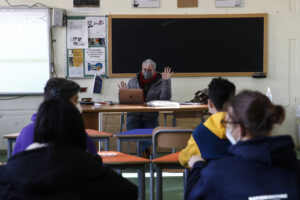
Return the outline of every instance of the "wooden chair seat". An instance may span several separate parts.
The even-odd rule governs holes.
[[[99,154],[102,158],[104,164],[132,164],[145,163],[149,163],[150,161],[151,160],[147,159],[140,157],[134,156],[129,154],[121,153],[123,152],[111,151],[100,151]],[[117,155],[111,156],[101,156],[101,153],[115,154]]]
[[[85,129],[86,133],[91,137],[110,137],[114,135],[111,133],[104,132],[92,129]]]
[[[179,161],[179,153],[181,152],[175,152],[177,153],[168,154],[168,155],[153,159],[152,162],[156,164],[160,164],[165,163],[172,164],[170,163],[174,164],[176,163],[180,164]]]

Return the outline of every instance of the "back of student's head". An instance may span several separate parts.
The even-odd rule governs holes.
[[[235,85],[226,79],[219,77],[220,78],[216,78],[212,79],[212,80],[208,86],[208,95],[210,100],[218,111],[222,111],[224,108],[225,103],[227,103],[235,94],[235,89],[236,91]]]
[[[271,133],[274,124],[278,123],[278,124],[282,123],[285,117],[285,111],[283,107],[279,105],[275,105],[270,101],[268,97],[261,93],[256,91],[245,90],[240,93],[233,98],[228,107],[228,113],[233,122],[240,124],[243,129],[247,131],[252,138],[263,136],[267,136]]]
[[[77,108],[69,101],[60,99],[52,98],[53,99],[46,100],[41,104],[38,110],[35,128],[34,138],[34,142],[42,143],[61,144],[66,144],[79,147],[84,150],[85,149],[86,141],[85,131],[83,121],[79,112]]]
[[[64,78],[52,78],[48,80],[44,89],[44,100],[46,100],[55,97],[53,98],[58,98],[68,100],[70,100],[71,97],[77,94],[80,90],[80,86],[76,83],[74,81],[68,80]]]

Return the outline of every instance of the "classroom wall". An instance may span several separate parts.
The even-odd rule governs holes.
[[[274,134],[290,134],[298,146],[297,122],[295,115],[296,104],[300,104],[300,92],[299,88],[300,78],[299,54],[300,28],[300,19],[299,12],[300,0],[244,0],[245,4],[243,8],[215,8],[215,0],[199,0],[199,8],[177,8],[177,0],[160,0],[160,8],[145,9],[143,8],[132,8],[131,3],[132,0],[101,0],[101,13],[91,13],[91,15],[124,14],[212,14],[265,13],[269,13],[268,56],[268,77],[265,79],[255,79],[248,77],[228,77],[228,79],[236,84],[238,91],[245,89],[254,89],[265,93],[268,86],[270,87],[273,95],[273,102],[284,106],[286,110],[286,120],[282,125],[275,128]],[[31,114],[35,112],[39,104],[42,100],[41,96],[35,97],[30,96],[14,100],[0,100],[0,135],[21,131],[22,127],[29,123]],[[193,77],[185,78],[172,78],[172,86],[173,100],[178,101],[184,101],[192,99],[194,92],[207,86],[212,77]],[[53,38],[57,41],[54,43],[55,61],[55,67],[59,77],[66,77],[66,30],[64,26],[63,28],[55,28],[53,31]],[[126,81],[129,79],[121,78],[109,78],[103,80],[103,89],[101,95],[92,95],[90,92],[81,94],[81,97],[92,97],[96,100],[110,100],[117,101],[117,94],[118,90],[117,85],[120,81]],[[38,1],[51,7],[64,8],[69,16],[71,14],[76,15],[72,9],[72,0],[40,0]],[[83,87],[87,87],[91,91],[92,79],[73,79]],[[29,0],[8,0],[13,4],[27,4],[31,5],[37,2]],[[6,149],[6,143],[1,136],[0,143],[0,149]],[[5,2],[1,1],[0,6],[7,6]],[[0,97],[2,99],[11,97]],[[201,65],[201,59],[198,64]]]

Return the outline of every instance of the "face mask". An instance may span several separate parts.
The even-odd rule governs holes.
[[[232,145],[235,145],[239,140],[240,139],[237,140],[233,137],[231,133],[232,133],[233,129],[232,130],[232,126],[226,126],[226,135],[227,139],[231,142]]]
[[[81,114],[82,112],[82,108],[79,102],[76,106],[76,107]]]
[[[153,75],[151,71],[145,71],[144,73],[143,71],[143,76],[145,80],[149,80]]]

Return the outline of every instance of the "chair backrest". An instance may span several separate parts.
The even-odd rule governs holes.
[[[193,129],[184,128],[176,127],[158,127],[153,130],[153,158],[156,158],[157,150],[158,147],[165,148],[171,148],[182,149],[186,147],[187,143],[190,138],[193,131]]]

